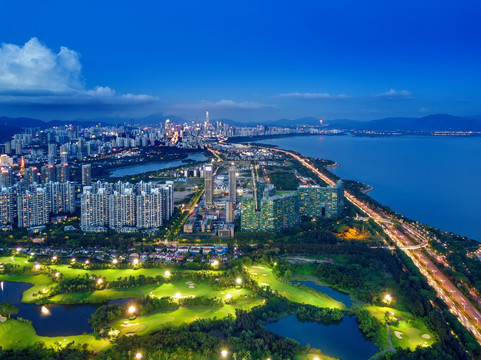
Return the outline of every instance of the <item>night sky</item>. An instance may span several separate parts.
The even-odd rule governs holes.
[[[0,115],[33,117],[42,119],[137,118],[154,114],[173,114],[192,120],[203,118],[205,110],[209,110],[211,117],[250,122],[311,116],[327,119],[372,119],[396,116],[421,116],[438,113],[468,116],[481,114],[481,1],[348,1],[344,0],[288,1],[125,1],[120,0],[32,1],[3,1],[0,9]]]

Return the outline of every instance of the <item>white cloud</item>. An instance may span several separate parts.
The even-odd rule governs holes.
[[[153,104],[158,103],[159,99],[149,95],[117,94],[115,90],[107,86],[99,86],[89,89],[85,88],[81,71],[82,67],[80,60],[80,56],[77,52],[66,47],[61,47],[57,54],[34,37],[21,46],[3,43],[0,47],[0,103],[13,106],[24,104],[30,106],[61,106],[65,107],[81,105],[86,106],[91,105],[104,108],[123,106],[132,106],[142,104]]]
[[[379,94],[376,94],[375,97],[382,97],[388,99],[413,99],[413,95],[410,91],[404,90],[399,90],[391,89],[387,91]]]
[[[59,92],[83,89],[81,78],[81,65],[78,53],[65,47],[61,47],[60,52],[56,54],[39,42],[38,38],[31,38],[23,47],[16,45],[3,43],[0,47],[0,91],[11,90],[19,91],[26,90],[37,90]]]
[[[275,108],[277,105],[269,104],[265,104],[254,102],[244,101],[240,102],[236,102],[232,100],[225,99],[216,102],[206,101],[205,100],[195,104],[182,104],[173,106],[172,108],[184,109],[201,110],[252,110],[268,108]]]
[[[346,98],[350,97],[344,94],[333,95],[328,93],[306,93],[294,92],[292,93],[287,93],[278,95],[281,97],[288,98],[309,99],[334,99]]]

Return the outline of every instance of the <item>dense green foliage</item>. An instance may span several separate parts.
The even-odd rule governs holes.
[[[276,359],[290,359],[302,349],[295,341],[275,335],[267,331],[263,326],[259,325],[254,314],[237,309],[235,321],[232,317],[222,320],[199,320],[191,324],[173,328],[167,327],[150,336],[140,337],[135,336],[129,337],[123,337],[117,340],[116,346],[106,352],[107,359],[127,358],[130,353],[143,349],[146,358],[164,359],[168,360],[181,359],[207,359],[218,358],[222,349],[228,349],[233,358],[250,360],[267,358]]]
[[[37,359],[60,360],[86,360],[91,358],[90,353],[83,347],[72,343],[62,347],[46,347],[44,344],[40,343],[34,346],[18,350],[2,350],[0,347],[0,360],[28,360]]]

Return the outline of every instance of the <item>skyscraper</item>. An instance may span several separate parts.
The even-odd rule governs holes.
[[[204,168],[204,175],[205,197],[205,205],[208,207],[212,207],[213,205],[214,182],[213,179],[213,166],[211,165],[205,165]]]
[[[344,186],[342,181],[340,180],[333,186],[322,187],[318,185],[311,186],[303,185],[299,186],[298,193],[300,198],[299,203],[300,214],[311,217],[329,217],[339,215],[344,209]]]
[[[57,148],[56,144],[48,144],[48,154],[47,156],[49,165],[54,165],[57,152]]]
[[[82,185],[86,186],[90,186],[91,182],[91,165],[89,164],[85,164],[87,165],[82,165]]]
[[[163,216],[162,212],[163,204],[163,192],[159,188],[153,189],[149,193],[145,192],[141,192],[136,198],[137,216],[137,228],[150,228],[159,227],[163,225]]]
[[[136,227],[135,196],[132,188],[124,190],[120,193],[116,191],[112,194],[108,196],[108,207],[109,227],[119,229],[126,226],[129,227]]]
[[[38,187],[32,191],[26,191],[18,196],[17,208],[18,214],[18,227],[31,227],[41,225],[48,223],[49,217],[49,207],[48,196],[45,188]]]
[[[65,213],[75,213],[75,185],[71,182],[50,182],[45,185],[46,190],[47,190],[50,213],[54,214]]]
[[[237,200],[237,196],[236,177],[236,169],[233,164],[232,165],[229,169],[229,199],[232,203],[234,208]]]
[[[14,217],[14,212],[13,195],[9,188],[3,187],[0,190],[0,224],[5,225],[13,223]]]
[[[233,202],[231,201],[227,201],[226,204],[226,223],[233,223],[234,221],[234,209]]]
[[[102,227],[106,226],[108,222],[107,211],[107,198],[106,189],[102,188],[98,189],[98,191],[94,192],[91,186],[85,186],[81,198],[81,226],[82,230],[87,231],[93,228]]]

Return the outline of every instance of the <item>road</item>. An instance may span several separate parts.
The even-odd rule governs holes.
[[[471,332],[481,345],[481,334],[479,324],[481,320],[481,314],[466,298],[459,290],[437,267],[422,251],[422,247],[428,245],[428,239],[410,224],[406,223],[399,223],[389,215],[380,212],[371,208],[370,205],[358,199],[352,194],[346,190],[345,195],[346,199],[365,213],[379,225],[396,245],[405,253],[409,256],[420,271],[426,278],[428,282],[435,290],[437,294],[449,307],[450,312],[454,314],[467,330]],[[270,148],[270,150],[283,153],[292,157],[298,161],[304,166],[309,169],[330,186],[336,183],[321,172],[311,164],[309,160],[292,152],[280,149]]]

